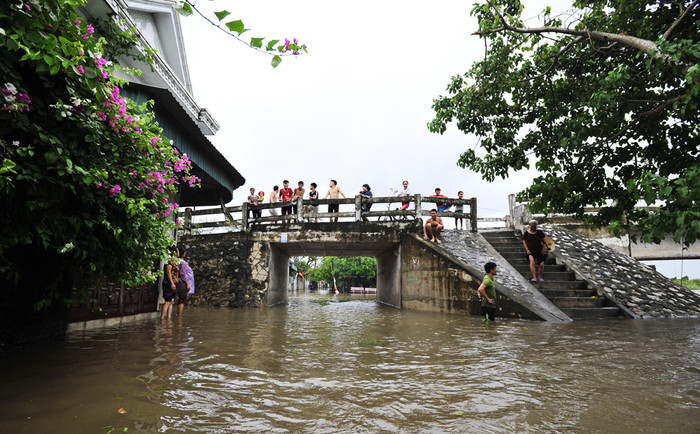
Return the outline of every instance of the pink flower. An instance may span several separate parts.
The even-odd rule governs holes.
[[[289,50],[289,49],[290,39],[289,41],[286,37],[285,40],[285,50]]]
[[[90,34],[94,33],[94,28],[90,23],[86,28],[88,33],[90,33]]]
[[[110,196],[113,197],[117,195],[121,190],[121,189],[120,185],[116,184],[111,190],[110,188]]]
[[[82,74],[85,74],[86,72],[83,66],[82,65],[78,65],[77,68],[78,72]]]

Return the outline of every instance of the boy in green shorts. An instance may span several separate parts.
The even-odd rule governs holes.
[[[497,265],[492,262],[487,262],[484,267],[486,273],[487,273],[478,289],[479,294],[483,297],[482,304],[482,314],[487,322],[495,320],[496,308],[496,295],[494,278],[497,273]]]

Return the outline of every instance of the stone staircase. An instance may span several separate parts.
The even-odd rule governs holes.
[[[564,265],[556,263],[556,259],[550,256],[545,263],[543,278],[545,282],[529,282],[573,320],[608,318],[620,315],[620,309],[610,302],[607,298],[598,296],[595,290],[589,289],[586,281],[576,279],[575,274]],[[511,231],[481,232],[481,234],[502,257],[506,260],[529,281],[532,277],[530,272],[529,263],[525,256],[525,251],[519,233]]]

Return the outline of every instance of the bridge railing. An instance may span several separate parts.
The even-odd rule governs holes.
[[[464,205],[464,213],[445,211],[436,213],[441,217],[463,218],[472,231],[477,232],[477,198],[468,199],[425,197],[417,194],[409,197],[381,197],[365,198],[359,195],[345,199],[327,199],[309,200],[300,198],[292,202],[265,203],[253,206],[246,202],[239,206],[214,208],[194,211],[189,207],[179,216],[184,220],[179,229],[187,233],[196,228],[200,229],[211,228],[234,228],[244,230],[254,225],[299,223],[303,222],[312,223],[321,222],[325,219],[338,218],[338,222],[358,221],[376,217],[379,222],[389,223],[396,220],[409,219],[418,219],[437,208],[437,204]],[[340,211],[335,213],[323,212],[321,208],[326,208],[330,204],[337,204]],[[195,216],[199,219],[211,217],[214,221],[194,221]],[[409,209],[401,209],[401,203],[409,202]],[[260,211],[260,217],[253,216],[253,211]],[[289,210],[289,214],[282,215],[282,209]],[[275,210],[278,215],[270,215],[271,210]],[[386,205],[386,209],[382,209],[382,205]]]

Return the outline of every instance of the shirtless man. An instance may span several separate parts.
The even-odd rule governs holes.
[[[279,200],[279,186],[275,185],[271,194],[270,198],[269,203],[277,203]],[[279,216],[277,208],[271,208],[270,210],[269,208],[270,215],[275,217]],[[276,220],[275,219],[272,223],[272,224],[276,224]]]
[[[428,240],[430,236],[431,241],[441,244],[441,242],[438,238],[440,233],[444,228],[444,226],[441,218],[437,216],[437,210],[430,210],[430,217],[424,226],[424,239]]]
[[[291,200],[293,200],[292,201],[294,205],[292,205],[292,214],[296,215],[297,213],[297,199],[302,198],[303,200],[303,196],[305,192],[304,186],[304,182],[299,180],[298,184],[298,188],[294,189],[294,194]]]
[[[324,199],[339,199],[339,195],[343,195],[343,198],[347,198],[343,192],[337,185],[336,179],[330,181],[329,189]],[[328,213],[335,213],[339,212],[339,204],[328,204]],[[331,217],[330,220],[332,222],[337,222],[339,217]]]

